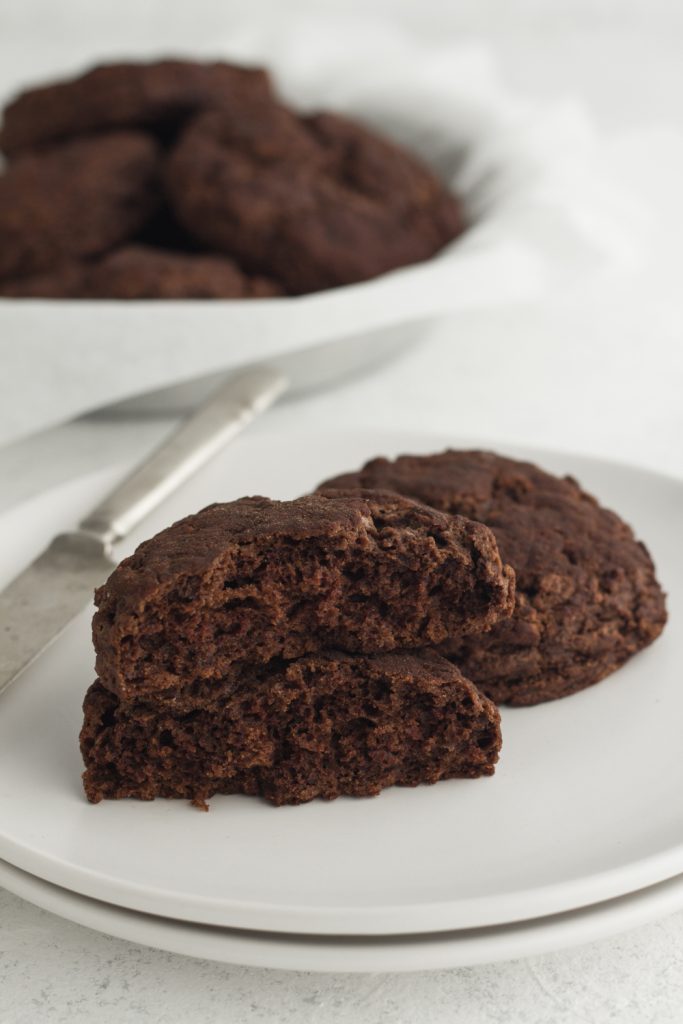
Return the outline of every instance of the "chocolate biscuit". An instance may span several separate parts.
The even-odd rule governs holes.
[[[101,253],[134,234],[151,214],[159,200],[159,156],[156,142],[144,133],[120,131],[68,142],[36,155],[20,156],[0,177],[0,278],[18,278],[61,267],[65,264]]]
[[[440,647],[491,699],[515,705],[532,704],[569,695],[606,677],[659,635],[666,621],[665,599],[646,548],[616,514],[603,508],[570,477],[558,478],[533,465],[482,451],[449,451],[433,456],[403,456],[393,461],[374,459],[361,470],[325,482],[321,488],[378,488],[403,494],[437,509],[483,522],[495,533],[502,559],[513,567],[516,575],[516,600],[512,617],[494,625],[488,633],[469,638],[452,638]]]
[[[0,137],[0,149],[10,155],[55,141],[110,128],[144,127],[164,137],[173,134],[188,116],[196,110],[221,106],[225,102],[239,102],[242,98],[259,97],[266,100],[270,95],[270,84],[266,71],[222,63],[198,63],[176,59],[147,64],[127,63],[99,66],[74,79],[27,90],[6,107]]]
[[[202,114],[190,123],[170,156],[165,183],[174,212],[187,231],[212,248],[234,255],[251,270],[273,276],[291,293],[304,293],[366,280],[390,270],[431,257],[464,229],[461,205],[425,166],[393,144],[374,136],[356,124],[328,113],[301,118],[273,102],[255,102],[224,111]]]
[[[131,244],[112,251],[90,267],[86,276],[84,295],[91,298],[132,299],[253,298],[282,295],[282,288],[275,282],[259,276],[245,275],[229,257],[210,254],[184,253]]]
[[[79,262],[62,264],[52,269],[36,274],[15,278],[0,279],[0,297],[15,298],[32,298],[59,299],[83,297],[86,291],[87,264]]]

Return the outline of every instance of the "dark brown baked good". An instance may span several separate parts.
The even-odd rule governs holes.
[[[52,269],[35,274],[14,278],[0,279],[0,297],[15,298],[35,298],[54,299],[77,298],[82,297],[86,291],[87,264],[79,262],[63,263]]]
[[[226,98],[232,103],[244,97],[259,97],[265,99],[270,95],[270,84],[266,71],[222,63],[205,64],[178,60],[167,60],[148,64],[127,63],[99,66],[77,78],[27,90],[6,107],[0,137],[0,148],[9,155],[50,142],[108,128],[144,126],[162,135],[172,134],[183,120],[196,110],[222,105]]]
[[[245,275],[229,257],[210,254],[172,252],[147,246],[131,244],[112,251],[89,268],[83,295],[92,298],[132,299],[250,298],[274,296],[283,294],[282,288],[274,282],[263,277]]]
[[[214,680],[219,689],[238,663],[263,664],[277,657],[290,659],[332,648],[358,653],[374,653],[433,645],[485,628],[512,610],[514,583],[512,571],[501,563],[493,535],[485,526],[432,510],[399,496],[374,494],[343,496],[312,495],[285,503],[257,497],[211,506],[159,533],[122,562],[97,592],[93,630],[97,673],[105,686],[125,699]]]
[[[413,786],[456,777],[472,778],[493,773],[501,742],[498,711],[452,664],[436,655],[399,654],[356,656],[332,652],[242,673],[215,697],[123,701],[96,681],[85,697],[81,748],[85,764],[84,785],[89,801],[127,797],[185,797],[201,805],[215,793],[243,793],[262,796],[274,804],[298,804],[317,797],[372,796],[391,785]]]
[[[297,115],[275,100],[265,71],[225,64],[168,60],[147,64],[128,63],[100,66],[77,78],[26,91],[6,108],[0,143],[12,162],[0,181],[0,295],[13,297],[198,298],[305,293],[366,280],[389,270],[430,258],[464,229],[461,204],[420,160],[357,124],[334,114]],[[110,263],[90,265],[94,258],[126,241],[176,252],[178,257],[143,259],[141,251],[117,253]],[[221,272],[216,252],[235,260],[245,278]],[[188,261],[188,253],[202,250],[207,262]]]
[[[357,122],[329,111],[302,118],[303,123],[326,153],[326,161],[337,179],[353,188],[358,193],[374,200],[398,214],[415,217],[417,226],[422,228],[419,218],[420,212],[435,216],[432,231],[449,224],[456,231],[462,228],[462,210],[432,170],[416,157],[399,146]]]
[[[61,265],[51,270],[25,277],[0,280],[0,297],[25,298],[136,299],[259,298],[285,294],[276,282],[263,277],[244,274],[232,260],[222,255],[177,252],[134,243],[120,247],[91,262],[77,262]]]
[[[572,479],[554,477],[531,464],[480,451],[448,451],[434,456],[404,456],[392,462],[380,458],[371,461],[360,471],[327,481],[322,488],[376,487],[404,494],[444,511],[485,522],[495,534],[502,557],[516,572],[516,602],[512,617],[495,625],[486,635],[448,642],[442,648],[487,695],[499,702],[524,705],[566,696],[604,678],[660,635],[666,621],[665,599],[646,548],[634,538],[632,530],[614,513],[603,508]]]
[[[66,143],[39,154],[19,157],[0,177],[0,278],[27,276],[100,253],[132,235],[151,214],[158,199],[159,154],[156,142],[142,132],[110,132]]]
[[[329,114],[300,118],[272,101],[239,104],[233,110],[201,114],[189,124],[170,157],[165,184],[175,214],[187,231],[210,247],[234,255],[249,269],[275,277],[292,293],[304,293],[364,280],[401,266],[429,258],[463,230],[461,205],[425,166],[399,148],[345,119]]]

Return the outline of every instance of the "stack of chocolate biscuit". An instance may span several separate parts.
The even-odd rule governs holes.
[[[277,804],[348,795],[373,795],[385,787],[492,774],[501,743],[497,703],[527,705],[567,696],[606,677],[660,634],[666,621],[665,601],[648,552],[618,515],[603,508],[572,479],[555,477],[531,464],[480,451],[448,451],[438,455],[379,459],[322,485],[318,493],[288,503],[253,497],[209,508],[170,527],[144,544],[118,567],[98,593],[93,630],[99,678],[87,693],[81,742],[88,798],[184,796],[201,805],[214,793],[258,794]]]
[[[0,295],[15,297],[82,298],[243,298],[305,293],[361,281],[434,255],[464,229],[461,205],[419,159],[353,122],[330,113],[299,115],[280,102],[265,71],[222,63],[204,64],[172,60],[148,64],[121,64],[99,67],[78,78],[26,91],[5,108],[0,144],[8,165],[0,177]]]
[[[313,495],[285,503],[254,497],[208,508],[160,533],[123,562],[97,594],[93,631],[98,679],[86,696],[81,746],[86,766],[84,781],[88,798],[182,796],[202,805],[213,793],[256,793],[277,804],[348,795],[367,796],[393,784],[410,785],[453,777],[471,778],[492,773],[501,746],[498,710],[447,659],[427,649],[483,630],[511,612],[514,588],[511,570],[501,563],[494,538],[487,527],[433,510],[397,495],[369,493]]]

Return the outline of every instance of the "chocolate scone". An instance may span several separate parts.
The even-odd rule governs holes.
[[[132,244],[122,246],[90,262],[69,263],[39,274],[0,280],[0,297],[29,298],[114,299],[179,299],[258,298],[282,295],[284,290],[275,282],[263,277],[244,274],[234,262],[227,257],[209,254],[175,252],[144,245]]]
[[[0,279],[0,297],[15,298],[37,298],[54,299],[77,298],[82,297],[86,291],[87,264],[80,262],[72,262],[60,265],[50,270],[15,278]]]
[[[223,63],[200,63],[178,60],[165,60],[154,63],[125,63],[99,66],[77,78],[27,90],[6,107],[0,137],[0,149],[9,155],[50,142],[105,129],[143,126],[162,136],[172,135],[184,119],[199,109],[221,106],[226,99],[231,103],[250,96],[266,99],[270,96],[270,84],[266,71]]]
[[[151,214],[158,200],[159,153],[156,142],[142,132],[111,132],[66,143],[35,155],[19,157],[0,177],[0,279],[27,276],[100,253],[132,235]]]
[[[273,804],[299,804],[317,797],[329,800],[342,795],[371,797],[391,785],[414,786],[449,778],[473,778],[493,773],[501,742],[498,710],[449,662],[435,654],[349,655],[332,651],[242,673],[221,689],[219,696],[123,701],[100,683],[93,684],[85,698],[81,748],[85,764],[84,787],[90,802],[111,798],[184,797],[202,806],[211,795],[238,793],[263,796]]]
[[[655,576],[654,566],[645,546],[636,540],[630,527],[579,487],[574,479],[553,476],[531,464],[480,451],[448,451],[433,456],[403,456],[392,462],[381,458],[370,461],[363,469],[325,482],[321,488],[380,488],[409,496],[437,509],[481,521],[494,531],[503,560],[510,563],[516,573],[516,600],[512,617],[495,625],[488,633],[470,639],[452,638],[440,647],[493,700],[524,706],[569,695],[604,678],[660,635],[666,621],[665,598]]]
[[[375,653],[436,645],[481,630],[511,612],[515,580],[509,567],[502,564],[492,532],[486,526],[444,514],[391,493],[342,496],[312,495],[284,503],[257,496],[211,506],[159,533],[122,562],[97,592],[93,631],[97,672],[103,685],[125,699],[213,680],[219,689],[238,663],[264,664],[277,657],[290,659],[332,648],[354,653]]]
[[[189,233],[213,248],[236,256],[246,267],[281,281],[289,293],[300,294],[365,280],[395,268],[430,258],[464,229],[461,205],[425,166],[399,148],[347,120],[330,114],[299,117],[274,102],[243,103],[229,111],[204,113],[191,121],[171,154],[166,175],[167,195],[177,217]]]
[[[131,244],[112,251],[89,267],[83,295],[92,298],[136,299],[160,298],[173,299],[208,298],[252,298],[282,295],[283,289],[275,282],[263,277],[245,275],[229,257],[208,254],[184,253]]]

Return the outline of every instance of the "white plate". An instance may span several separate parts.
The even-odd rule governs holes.
[[[570,455],[526,452],[552,471],[570,472],[632,522],[651,547],[670,595],[671,624],[660,641],[602,684],[560,702],[503,712],[504,747],[500,765],[493,779],[443,782],[433,787],[388,790],[376,799],[323,802],[278,809],[248,797],[215,797],[208,815],[175,801],[85,803],[80,787],[77,742],[82,696],[93,675],[88,612],[4,695],[0,708],[0,856],[16,866],[77,892],[133,909],[208,924],[274,931],[364,935],[419,932],[495,925],[568,910],[633,891],[683,872],[683,759],[680,738],[683,705],[681,633],[676,626],[683,589],[682,545],[683,484],[645,471]],[[145,534],[207,502],[249,493],[291,496],[377,452],[441,449],[456,438],[332,433],[279,437],[265,431],[241,438],[148,522]],[[105,473],[2,519],[4,578],[18,568],[15,549],[41,543],[47,534],[84,511],[105,486]]]
[[[580,910],[510,925],[412,936],[358,937],[308,936],[241,930],[199,925],[127,910],[53,886],[0,860],[0,884],[22,898],[61,917],[112,936],[175,953],[232,964],[290,970],[349,972],[410,971],[460,967],[537,955],[601,939],[638,926],[683,908],[683,876]]]

